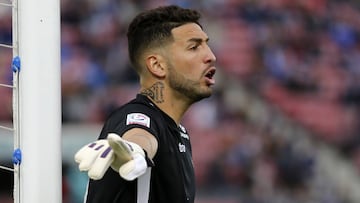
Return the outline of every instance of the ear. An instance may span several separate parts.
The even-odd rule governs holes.
[[[165,71],[164,63],[162,63],[162,57],[159,55],[153,54],[155,55],[149,55],[146,59],[146,66],[150,73],[155,76],[161,78],[165,77],[166,72]]]

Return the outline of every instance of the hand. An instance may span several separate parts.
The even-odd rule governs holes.
[[[88,176],[92,179],[97,180],[101,179],[104,175],[106,171],[114,160],[114,156],[113,151],[110,146],[108,142],[109,141],[102,139],[104,140],[98,140],[83,147],[75,154],[75,161],[80,164],[79,165],[79,170],[82,171],[88,171]]]
[[[114,152],[114,160],[111,165],[114,170],[119,172],[120,176],[126,180],[130,181],[135,179],[145,173],[148,166],[148,162],[146,159],[146,155],[144,151],[138,144],[124,140],[118,135],[114,133],[109,133],[107,139],[109,144]]]
[[[111,166],[113,170],[119,172],[120,176],[126,180],[130,181],[135,179],[145,173],[148,166],[152,166],[153,164],[151,160],[147,159],[146,155],[144,151],[140,146],[135,143],[127,141],[123,139],[118,135],[114,133],[109,133],[107,139],[98,140],[83,147],[75,154],[75,160],[79,165],[79,171],[88,171],[88,175],[91,179],[98,180],[102,178],[109,167]]]

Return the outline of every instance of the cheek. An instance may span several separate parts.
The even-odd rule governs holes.
[[[197,78],[200,73],[199,56],[194,53],[191,54],[187,53],[181,53],[177,52],[176,54],[171,55],[171,63],[177,71],[178,73],[183,75],[187,77],[185,78]]]
[[[199,75],[198,69],[194,66],[195,65],[190,63],[186,63],[180,68],[182,69],[178,71],[182,74],[182,75],[188,79],[193,80],[198,79]]]
[[[192,74],[194,74],[194,65],[191,60],[187,60],[183,57],[184,58],[179,57],[173,60],[173,68],[180,74],[188,76]]]

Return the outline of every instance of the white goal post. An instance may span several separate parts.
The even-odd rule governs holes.
[[[19,102],[17,106],[18,110],[18,121],[19,147],[22,152],[22,160],[19,168],[19,182],[17,194],[19,199],[14,194],[15,202],[28,203],[62,203],[61,179],[62,173],[61,150],[61,86],[60,53],[60,0],[12,0],[18,2],[14,9],[18,10],[13,15],[13,19],[17,19],[17,28],[13,27],[13,43],[16,47],[21,63],[21,68],[18,79],[19,89],[18,87]]]

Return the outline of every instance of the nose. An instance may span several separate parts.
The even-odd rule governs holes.
[[[205,60],[206,63],[215,63],[216,61],[216,57],[215,55],[209,46],[207,46],[207,48]]]

